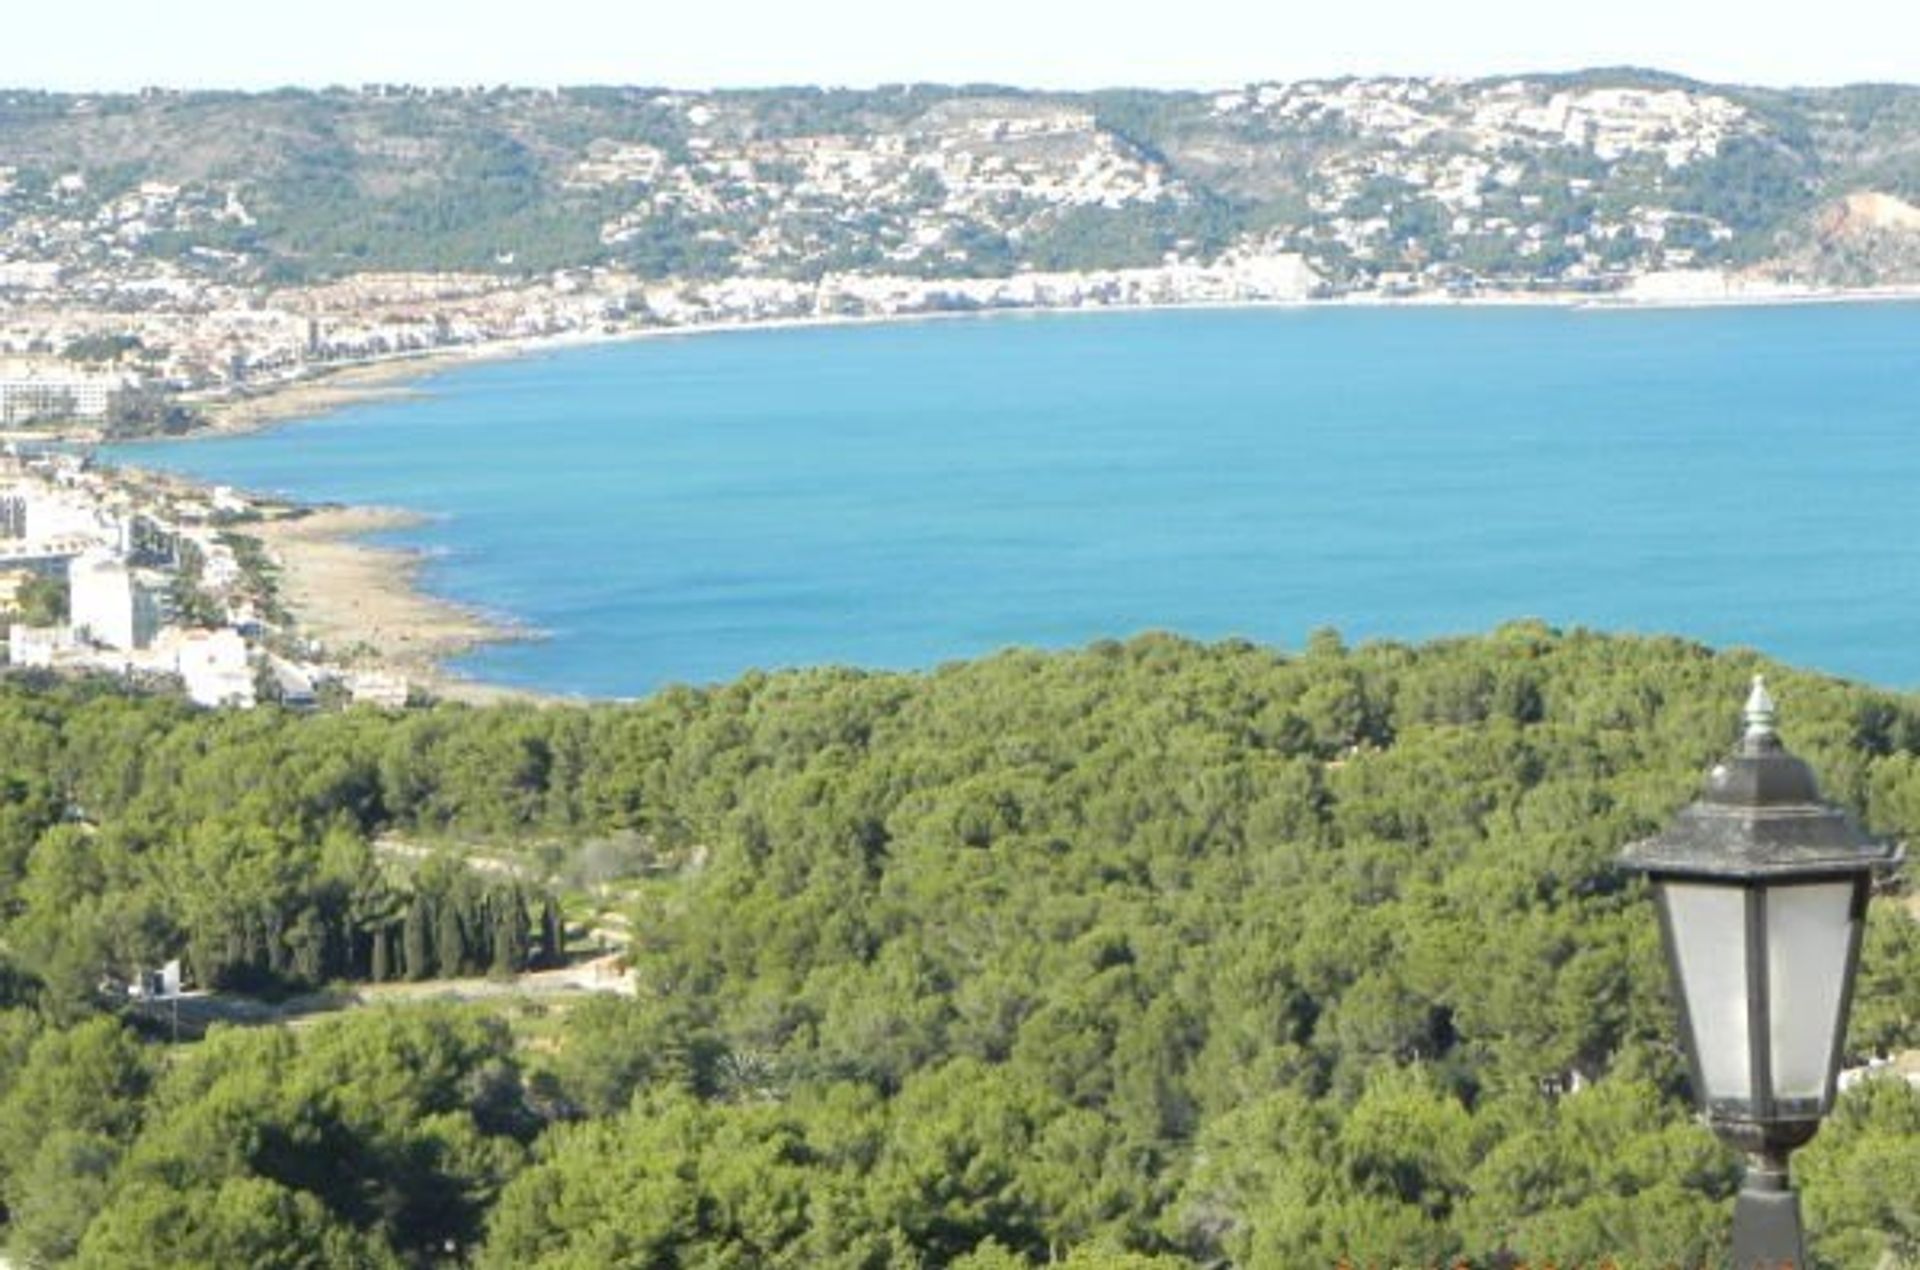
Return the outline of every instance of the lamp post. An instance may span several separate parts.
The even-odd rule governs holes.
[[[1798,1200],[1788,1181],[1788,1155],[1812,1137],[1832,1103],[1872,875],[1899,862],[1899,848],[1866,835],[1844,811],[1822,801],[1810,767],[1783,747],[1775,731],[1775,707],[1760,676],[1755,676],[1739,746],[1708,773],[1703,796],[1678,813],[1663,833],[1625,848],[1621,864],[1648,877],[1657,906],[1664,944],[1679,999],[1681,1031],[1696,1097],[1716,1134],[1747,1157],[1746,1175],[1734,1209],[1734,1270],[1806,1266]]]

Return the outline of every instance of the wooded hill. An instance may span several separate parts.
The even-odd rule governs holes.
[[[1078,1267],[1529,1264],[1708,1265],[1721,1252],[1738,1164],[1691,1118],[1649,903],[1612,862],[1621,845],[1663,823],[1735,737],[1747,676],[1767,670],[1788,741],[1875,831],[1906,834],[1920,824],[1920,702],[1676,640],[1613,637],[1520,624],[1475,639],[1348,648],[1324,632],[1300,655],[1153,635],[1062,654],[1015,652],[918,675],[798,670],[616,706],[295,715],[205,713],[96,686],[0,684],[0,993],[0,1179],[14,1255],[30,1264],[1013,1267],[1069,1255]],[[393,829],[527,856],[614,833],[645,845],[656,871],[635,908],[637,1000],[598,999],[563,1012],[431,1008],[370,1012],[299,1031],[224,1031],[178,1050],[149,1039],[93,992],[101,974],[183,952],[198,971],[224,963],[212,930],[272,930],[287,948],[247,964],[290,981],[305,974],[292,934],[314,911],[390,915],[369,837]],[[1797,1164],[1820,1264],[1863,1268],[1920,1256],[1920,1091],[1884,1078],[1851,1095]],[[1920,931],[1895,893],[1875,903],[1847,1054],[1850,1062],[1920,1045]]]

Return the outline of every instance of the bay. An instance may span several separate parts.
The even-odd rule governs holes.
[[[1061,646],[1154,628],[1299,646],[1320,625],[1355,639],[1475,632],[1514,618],[1683,635],[1895,686],[1920,685],[1920,304],[1662,310],[1334,308],[1097,313],[759,331],[633,341],[465,367],[430,378],[420,396],[371,403],[252,436],[114,448],[108,457],[302,499],[407,506],[432,518],[393,539],[428,551],[427,589],[528,625],[543,638],[479,649],[452,667],[472,677],[559,693],[621,697],[766,668],[825,663],[917,668],[1010,645]]]

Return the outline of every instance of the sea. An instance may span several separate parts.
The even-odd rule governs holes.
[[[622,698],[767,669],[824,664],[918,669],[1011,646],[1056,648],[1156,629],[1299,648],[1316,628],[1335,627],[1350,641],[1471,634],[1514,619],[1691,637],[1893,687],[1920,686],[1920,303],[1670,309],[1323,307],[1078,313],[727,332],[580,347],[433,374],[412,397],[369,402],[251,436],[117,447],[107,457],[297,499],[410,507],[428,519],[386,539],[426,553],[425,589],[513,622],[536,638],[480,648],[450,665],[456,674],[558,694]]]

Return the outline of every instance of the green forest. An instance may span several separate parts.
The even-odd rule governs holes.
[[[1781,705],[1783,737],[1872,831],[1904,837],[1920,825],[1920,700],[1775,665],[1754,652],[1526,624],[1417,646],[1315,634],[1301,653],[1155,634],[1058,653],[1017,651],[915,674],[799,669],[617,705],[459,707],[321,714],[204,712],[102,683],[0,679],[0,1231],[16,1267],[1026,1267],[1696,1267],[1722,1259],[1739,1163],[1693,1118],[1650,903],[1614,857],[1667,820],[1736,737],[1747,677],[1764,669]],[[545,876],[556,852],[616,835],[650,861],[631,891],[633,995],[378,1006],[293,1027],[224,1027],[175,1043],[114,987],[138,968],[181,956],[195,982],[269,994],[376,976],[506,973],[561,953],[544,887],[460,866],[453,851],[479,848]],[[1818,1264],[1865,1269],[1920,1264],[1920,1090],[1882,1076],[1855,1088],[1795,1164]],[[1920,926],[1898,879],[1874,902],[1846,1062],[1920,1048]],[[447,851],[404,871],[375,848],[392,833]]]

